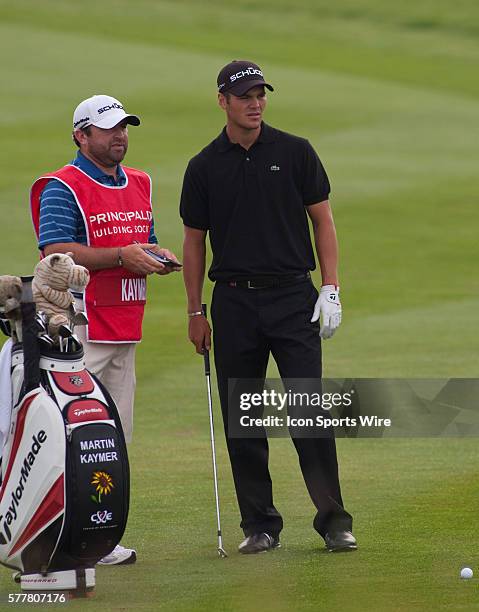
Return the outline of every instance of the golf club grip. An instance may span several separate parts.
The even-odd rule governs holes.
[[[204,364],[205,370],[205,375],[209,376],[210,374],[210,364],[209,351],[205,348],[207,347],[203,347]],[[207,304],[203,303],[201,308],[202,310],[203,315],[207,318]]]
[[[203,348],[204,365],[205,369],[205,375],[209,376],[210,374],[210,366],[209,351],[205,348]]]

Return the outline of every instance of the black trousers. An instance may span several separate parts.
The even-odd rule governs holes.
[[[258,289],[232,287],[225,283],[216,283],[213,294],[212,313],[215,363],[227,444],[241,516],[241,526],[246,536],[264,532],[277,536],[283,527],[282,517],[273,504],[272,484],[268,466],[269,449],[266,434],[259,438],[228,438],[228,378],[249,378],[264,379],[270,353],[275,360],[282,378],[320,378],[322,370],[319,325],[310,322],[318,293],[309,279],[289,286]],[[352,516],[344,510],[340,488],[334,436],[323,438],[293,438],[303,476],[310,496],[317,510],[313,525],[321,535],[336,529],[352,530]]]

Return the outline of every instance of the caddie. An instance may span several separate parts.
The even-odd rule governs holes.
[[[101,380],[116,402],[127,442],[131,441],[135,384],[135,349],[142,336],[142,323],[146,298],[146,276],[152,274],[166,275],[173,269],[164,265],[145,252],[147,248],[176,261],[176,257],[167,249],[159,247],[155,234],[151,200],[151,179],[145,172],[120,165],[128,149],[128,125],[140,126],[140,117],[125,112],[123,105],[116,99],[107,95],[94,95],[77,105],[73,117],[73,139],[78,148],[76,159],[58,170],[46,173],[36,180],[31,190],[31,211],[39,248],[43,256],[56,252],[72,252],[75,262],[89,269],[91,279],[83,295],[76,295],[77,309],[85,309],[89,322],[87,327],[78,327],[76,331],[84,345],[87,368]],[[135,563],[137,551],[119,546],[99,563],[106,565]]]

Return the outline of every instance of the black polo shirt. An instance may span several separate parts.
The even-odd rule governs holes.
[[[315,268],[315,260],[309,232],[308,218],[305,207],[328,199],[330,187],[327,175],[315,151],[307,140],[273,128],[263,123],[259,137],[247,151],[241,145],[231,143],[224,128],[221,134],[189,162],[184,178],[180,207],[180,214],[185,226],[209,231],[213,260],[208,274],[211,280],[224,280],[264,276],[277,276],[301,273]]]

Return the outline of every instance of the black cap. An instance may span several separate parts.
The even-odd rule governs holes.
[[[263,86],[273,91],[273,87],[264,81],[263,73],[257,64],[252,62],[241,60],[242,61],[235,60],[223,67],[218,76],[217,81],[218,89],[219,93],[231,93],[237,96],[241,96],[255,86]]]

